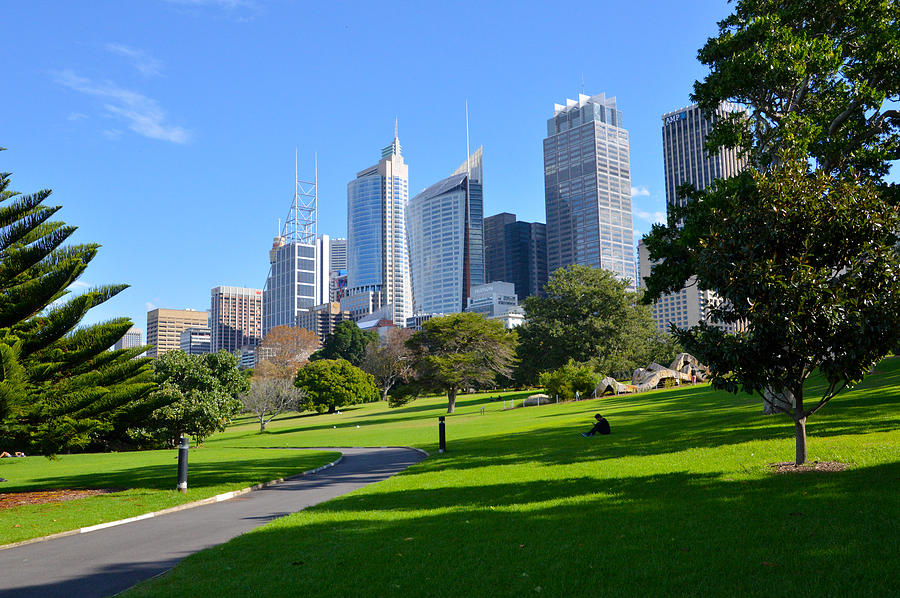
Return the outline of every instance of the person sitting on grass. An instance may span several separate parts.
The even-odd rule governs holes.
[[[600,433],[602,435],[607,435],[611,433],[610,425],[608,421],[599,413],[594,416],[597,422],[588,433],[582,433],[582,436],[587,437],[595,435],[596,433]]]

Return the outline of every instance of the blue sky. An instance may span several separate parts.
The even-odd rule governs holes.
[[[692,81],[705,75],[695,53],[730,9],[724,0],[556,3],[542,2],[303,2],[252,0],[144,0],[79,3],[31,1],[4,6],[4,88],[0,111],[0,170],[13,172],[13,188],[23,192],[52,187],[62,220],[79,227],[75,242],[99,242],[103,247],[78,284],[82,286],[124,282],[133,286],[88,315],[86,324],[125,314],[144,330],[147,309],[154,307],[208,309],[210,289],[220,284],[263,287],[276,220],[286,215],[293,192],[295,146],[299,148],[302,178],[312,177],[314,155],[318,154],[319,232],[341,237],[346,233],[346,183],[375,162],[392,137],[396,117],[413,194],[453,171],[465,158],[465,103],[468,99],[471,147],[484,146],[486,216],[508,210],[524,220],[543,221],[542,140],[554,106],[582,90],[616,96],[630,135],[636,236],[664,211],[660,115],[688,104]]]

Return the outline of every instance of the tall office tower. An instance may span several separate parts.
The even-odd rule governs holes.
[[[721,150],[718,155],[708,156],[705,147],[706,138],[716,118],[734,110],[733,106],[724,103],[712,116],[711,120],[706,118],[696,104],[662,115],[662,124],[667,210],[676,205],[684,205],[686,199],[677,197],[676,187],[685,183],[691,183],[698,189],[703,189],[718,178],[727,178],[737,174],[744,168],[745,162],[735,150]],[[699,289],[692,278],[685,288],[678,292],[662,296],[653,306],[654,319],[659,330],[668,331],[670,322],[681,328],[690,328],[702,321],[707,321],[710,309],[721,303],[721,298],[711,291]],[[652,267],[646,247],[642,240],[638,246],[641,280],[649,276]],[[727,332],[733,333],[745,329],[743,324],[722,325],[715,322],[707,322],[721,327]]]
[[[324,342],[327,336],[333,333],[336,327],[340,322],[351,319],[349,312],[343,311],[339,302],[328,302],[314,307],[309,310],[302,312],[298,317],[298,327],[308,330],[316,334],[321,342]]]
[[[568,100],[565,106],[555,104],[553,117],[548,120],[548,134],[543,143],[545,176],[546,228],[548,261],[548,271],[575,264],[604,268],[613,272],[619,280],[629,279],[636,286],[636,274],[632,222],[631,188],[628,132],[623,128],[622,113],[617,109],[615,98],[607,98],[603,93],[590,97],[579,93],[578,100]]]
[[[400,327],[412,313],[408,244],[406,226],[406,212],[409,195],[408,184],[408,168],[403,159],[396,126],[393,143],[382,150],[382,158],[376,165],[359,172],[356,178],[348,184],[348,228],[347,251],[348,270],[347,293],[341,301],[343,309],[353,312],[355,319],[384,307],[387,317]]]
[[[142,330],[132,326],[121,339],[114,344],[113,349],[117,350],[137,347],[142,345]]]
[[[274,238],[269,257],[270,268],[262,295],[262,336],[266,335],[271,328],[281,325],[295,326],[297,317],[300,312],[322,302],[318,295],[316,250],[317,246],[317,173],[315,181],[303,181],[295,171],[295,191],[290,209],[280,235]]]
[[[180,350],[190,355],[198,355],[210,353],[211,343],[210,328],[204,327],[202,328],[189,328],[183,331],[180,336]]]
[[[262,290],[258,289],[228,286],[218,286],[211,289],[210,330],[210,348],[213,353],[223,350],[232,353],[246,346],[255,346],[260,342],[262,334]]]
[[[209,314],[205,311],[164,309],[157,308],[147,312],[147,344],[152,346],[147,353],[148,357],[158,357],[171,350],[176,350],[180,348],[180,336],[183,331],[189,328],[207,328],[209,324]]]
[[[347,239],[341,238],[332,238],[330,241],[330,260],[331,270],[334,271],[347,270],[348,265],[348,261],[347,257],[348,253],[347,243]]]
[[[485,281],[489,283],[497,281],[512,282],[515,286],[515,293],[522,300],[528,296],[541,294],[548,279],[547,260],[546,226],[542,223],[518,222],[514,214],[502,213],[484,219],[485,249]]]
[[[451,176],[427,188],[412,199],[409,206],[408,224],[415,313],[459,313],[464,309],[472,287],[484,283],[483,220],[483,183],[482,148],[478,148]]]

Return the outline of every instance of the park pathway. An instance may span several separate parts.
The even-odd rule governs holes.
[[[337,465],[317,473],[299,477],[225,501],[79,535],[69,536],[0,551],[0,597],[62,597],[71,598],[111,596],[151,577],[167,571],[188,555],[225,542],[272,520],[350,492],[363,486],[386,479],[423,459],[423,455],[411,449],[397,448],[337,448],[344,455],[343,460]]]

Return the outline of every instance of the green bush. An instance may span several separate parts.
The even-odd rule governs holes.
[[[545,372],[540,375],[540,383],[545,389],[548,395],[566,400],[574,399],[576,391],[582,396],[591,394],[599,383],[601,377],[587,365],[577,363],[572,359],[567,364],[555,371]]]

